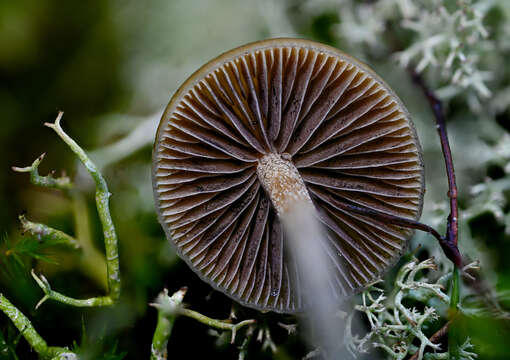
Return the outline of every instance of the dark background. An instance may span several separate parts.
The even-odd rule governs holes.
[[[251,41],[280,36],[304,37],[328,43],[352,52],[371,65],[400,95],[413,116],[426,156],[427,193],[423,221],[441,229],[445,217],[446,183],[440,150],[428,107],[420,92],[412,85],[405,71],[396,65],[388,51],[376,52],[368,46],[351,43],[335,27],[342,20],[334,6],[318,3],[311,7],[300,1],[190,1],[182,0],[116,1],[2,0],[0,8],[0,291],[25,313],[48,344],[71,347],[74,340],[93,358],[115,359],[104,354],[127,352],[126,359],[148,359],[157,312],[148,305],[165,286],[172,292],[186,285],[189,289],[185,301],[194,309],[215,318],[227,318],[233,302],[200,281],[172,251],[156,219],[150,181],[151,144],[157,119],[176,88],[199,66],[224,51]],[[446,107],[459,182],[461,207],[468,215],[461,228],[461,246],[473,258],[481,258],[485,277],[504,305],[508,305],[507,293],[510,288],[510,270],[507,263],[510,241],[506,228],[510,182],[505,167],[510,156],[507,130],[510,126],[508,107],[481,114],[471,111],[464,96],[450,99]],[[119,235],[123,292],[121,304],[113,309],[77,309],[49,301],[35,312],[34,307],[43,294],[29,275],[31,267],[46,275],[54,288],[68,295],[81,298],[104,293],[104,262],[97,255],[103,251],[101,228],[96,213],[91,182],[68,148],[44,122],[52,122],[60,109],[64,111],[63,128],[99,163],[104,162],[108,147],[141,125],[145,127],[132,154],[115,153],[123,159],[105,167],[103,171],[113,195],[111,201],[112,215]],[[89,252],[81,253],[59,248],[43,250],[51,261],[37,261],[21,252],[22,267],[7,252],[25,238],[19,230],[18,215],[25,212],[28,218],[65,231],[92,245]],[[217,338],[202,324],[186,318],[179,318],[169,344],[170,354],[191,358],[237,358],[237,350],[225,337]],[[482,359],[507,359],[509,328],[507,321],[483,317],[467,321],[464,330],[473,340]],[[289,335],[275,323],[294,319],[272,314],[260,314],[238,307],[238,319],[256,317],[269,326],[278,350],[275,355],[255,342],[250,350],[252,359],[272,358],[289,359],[303,357],[307,350],[298,337]],[[38,188],[30,184],[28,175],[11,172],[11,166],[27,166],[44,151],[47,155],[40,168],[41,173],[66,170],[84,195],[71,199],[56,191]],[[419,235],[412,244],[425,243],[420,258],[433,255],[446,263],[431,238]],[[0,316],[0,331],[7,344],[15,344],[18,334],[4,316]],[[495,33],[507,22],[504,11],[496,10],[487,19],[487,26]],[[37,358],[22,339],[16,347],[19,359]],[[472,186],[483,182],[494,184],[494,191],[484,191],[481,198]],[[495,94],[510,83],[504,76],[492,90]],[[406,46],[412,40],[408,34],[396,32]],[[0,360],[13,358],[12,352],[4,357],[0,350]],[[368,6],[377,1],[359,1]]]

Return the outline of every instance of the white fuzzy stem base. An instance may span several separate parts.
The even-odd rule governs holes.
[[[277,154],[272,153],[266,155],[260,159],[257,168],[257,175],[264,189],[268,195],[279,216],[290,210],[296,202],[304,202],[312,205],[312,201],[304,183],[297,169],[289,159],[285,159],[281,156]]]

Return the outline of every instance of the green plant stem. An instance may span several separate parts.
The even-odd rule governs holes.
[[[42,360],[59,359],[76,359],[76,355],[65,348],[48,346],[46,342],[37,332],[27,317],[20,311],[4,296],[0,293],[0,310],[6,314],[34,350]],[[67,354],[67,358],[63,356]]]
[[[47,240],[47,239],[55,241],[61,244],[67,245],[75,249],[79,249],[80,246],[76,239],[65,233],[61,231],[40,223],[36,223],[28,220],[25,215],[20,215],[19,219],[22,226],[22,231],[27,232],[31,235],[35,237],[40,241]]]
[[[450,316],[449,316],[451,321],[455,320],[458,314],[458,307],[460,300],[460,278],[459,269],[456,267],[454,267],[453,272],[451,290],[450,304],[449,308]],[[448,336],[448,342],[449,348],[450,360],[460,360],[460,348],[461,344],[459,336],[459,331],[458,326],[451,326]]]
[[[43,276],[39,277],[32,271],[32,275],[42,289],[45,293],[45,295],[38,305],[40,306],[45,300],[52,299],[70,305],[83,307],[112,305],[117,302],[120,297],[121,287],[118,250],[118,241],[113,222],[110,214],[109,205],[109,198],[111,195],[109,191],[105,180],[94,163],[89,158],[83,149],[71,138],[64,132],[59,123],[64,113],[60,111],[54,123],[45,123],[45,126],[52,128],[57,134],[70,148],[74,152],[85,167],[95,182],[96,188],[96,205],[103,230],[106,254],[108,295],[100,297],[96,297],[88,299],[74,299],[61,294],[52,290],[48,282]]]
[[[455,316],[457,312],[460,299],[460,277],[459,270],[456,266],[453,270],[452,283],[452,290],[450,300],[450,309],[453,313]]]

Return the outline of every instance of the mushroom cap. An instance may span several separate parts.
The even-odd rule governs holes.
[[[285,234],[275,209],[257,176],[257,164],[264,155],[277,154],[293,163],[304,181],[320,220],[326,229],[334,282],[331,286],[339,297],[358,292],[392,266],[404,251],[413,231],[372,218],[346,211],[342,204],[356,205],[414,220],[420,218],[424,189],[424,177],[420,146],[409,113],[391,88],[366,65],[332,47],[311,41],[284,38],[255,42],[226,52],[203,66],[185,81],[172,98],[163,115],[157,133],[153,154],[153,187],[159,221],[180,257],[206,282],[243,305],[261,310],[289,313],[300,312],[304,306],[300,292],[297,266],[284,245]]]

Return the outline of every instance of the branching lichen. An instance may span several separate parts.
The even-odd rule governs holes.
[[[54,130],[76,155],[85,167],[93,179],[96,186],[96,205],[103,230],[106,254],[108,295],[86,299],[74,299],[52,290],[49,283],[43,275],[37,276],[33,270],[32,275],[45,294],[37,307],[47,300],[52,299],[73,306],[83,307],[112,305],[119,300],[121,287],[117,238],[115,228],[109,211],[109,199],[111,195],[106,182],[98,168],[90,159],[86,152],[70,137],[65,133],[60,124],[64,112],[59,113],[54,123],[45,123],[46,126]],[[70,190],[72,185],[68,177],[55,178],[50,175],[43,177],[38,174],[38,167],[44,156],[44,153],[28,167],[22,168],[13,167],[14,172],[30,172],[32,182],[37,185],[64,190]],[[23,217],[19,218],[25,230],[36,236],[48,236],[59,239],[71,245],[79,246],[74,239],[60,231],[48,227],[42,224],[31,223]]]
[[[158,319],[151,349],[151,360],[167,359],[167,346],[175,319],[179,316],[184,316],[192,318],[214,329],[231,331],[231,343],[234,343],[237,333],[242,328],[254,324],[256,320],[245,320],[234,324],[229,320],[219,320],[208,317],[196,311],[185,308],[182,304],[183,299],[187,289],[182,288],[171,296],[168,295],[168,290],[164,289],[157,297],[155,303],[150,304],[158,310]],[[264,339],[263,348],[270,346],[275,352],[275,346],[271,339],[269,331],[264,331],[267,329],[261,328],[258,336]],[[240,349],[240,359],[245,356],[247,344],[252,335],[252,331],[249,331]]]
[[[72,190],[73,185],[68,177],[64,174],[60,177],[54,177],[52,172],[48,175],[44,176],[39,175],[38,168],[40,164],[44,158],[46,154],[42,153],[30,166],[24,167],[17,167],[13,166],[12,169],[13,171],[23,173],[30,173],[30,177],[31,181],[34,185],[66,191]]]
[[[485,83],[492,78],[492,73],[481,68],[480,59],[487,51],[491,51],[494,44],[484,40],[488,38],[489,33],[482,22],[491,6],[490,2],[484,1],[461,0],[457,2],[457,6],[449,8],[442,1],[434,0],[419,2],[414,2],[403,11],[402,0],[399,4],[402,16],[401,24],[402,28],[410,30],[415,36],[410,46],[395,55],[402,67],[408,67],[412,61],[417,63],[416,69],[419,73],[429,67],[439,68],[442,76],[448,84],[437,92],[443,98],[453,96],[465,90],[473,91],[478,96],[486,99],[492,94]]]
[[[360,2],[352,0],[308,0],[302,6],[302,10],[312,15],[327,11],[337,12],[339,21],[332,29],[337,38],[344,44],[350,47],[349,51],[363,58],[372,57],[376,59],[392,56],[404,68],[415,63],[417,72],[427,72],[427,78],[434,79],[433,87],[439,89],[436,94],[444,100],[458,95],[464,98],[472,110],[478,113],[483,109],[489,108],[491,112],[501,112],[510,105],[510,89],[501,81],[509,75],[504,66],[509,49],[508,38],[510,31],[508,24],[499,28],[497,33],[492,33],[492,28],[487,24],[487,17],[491,10],[496,9],[504,18],[509,16],[509,9],[499,0],[463,0],[447,2],[440,0],[381,0],[373,2]]]
[[[448,354],[439,344],[431,341],[431,334],[427,334],[431,323],[441,321],[445,322],[446,311],[437,306],[433,307],[426,304],[439,301],[445,310],[450,302],[450,296],[444,292],[445,277],[439,277],[435,281],[427,277],[422,273],[427,270],[437,270],[434,260],[430,259],[420,262],[414,258],[400,268],[395,280],[392,293],[386,296],[384,290],[374,284],[362,293],[360,303],[355,306],[355,310],[363,314],[370,326],[370,330],[363,336],[352,333],[352,319],[354,314],[348,315],[346,319],[346,335],[344,340],[346,348],[355,356],[359,353],[366,353],[375,348],[382,349],[390,359],[404,359],[413,354],[417,354],[416,359],[449,359]],[[471,345],[468,338],[461,347],[462,358],[468,360],[476,359],[476,355],[467,351]],[[425,305],[423,310],[407,306],[408,300],[417,301]],[[425,356],[425,349],[433,352]],[[473,267],[470,263],[469,268]]]
[[[27,219],[25,215],[23,214],[18,217],[22,226],[22,231],[28,233],[39,241],[50,240],[54,244],[59,244],[66,245],[70,247],[75,249],[79,249],[80,245],[76,239],[65,233],[59,230],[50,227],[44,224],[40,223],[33,222]]]

